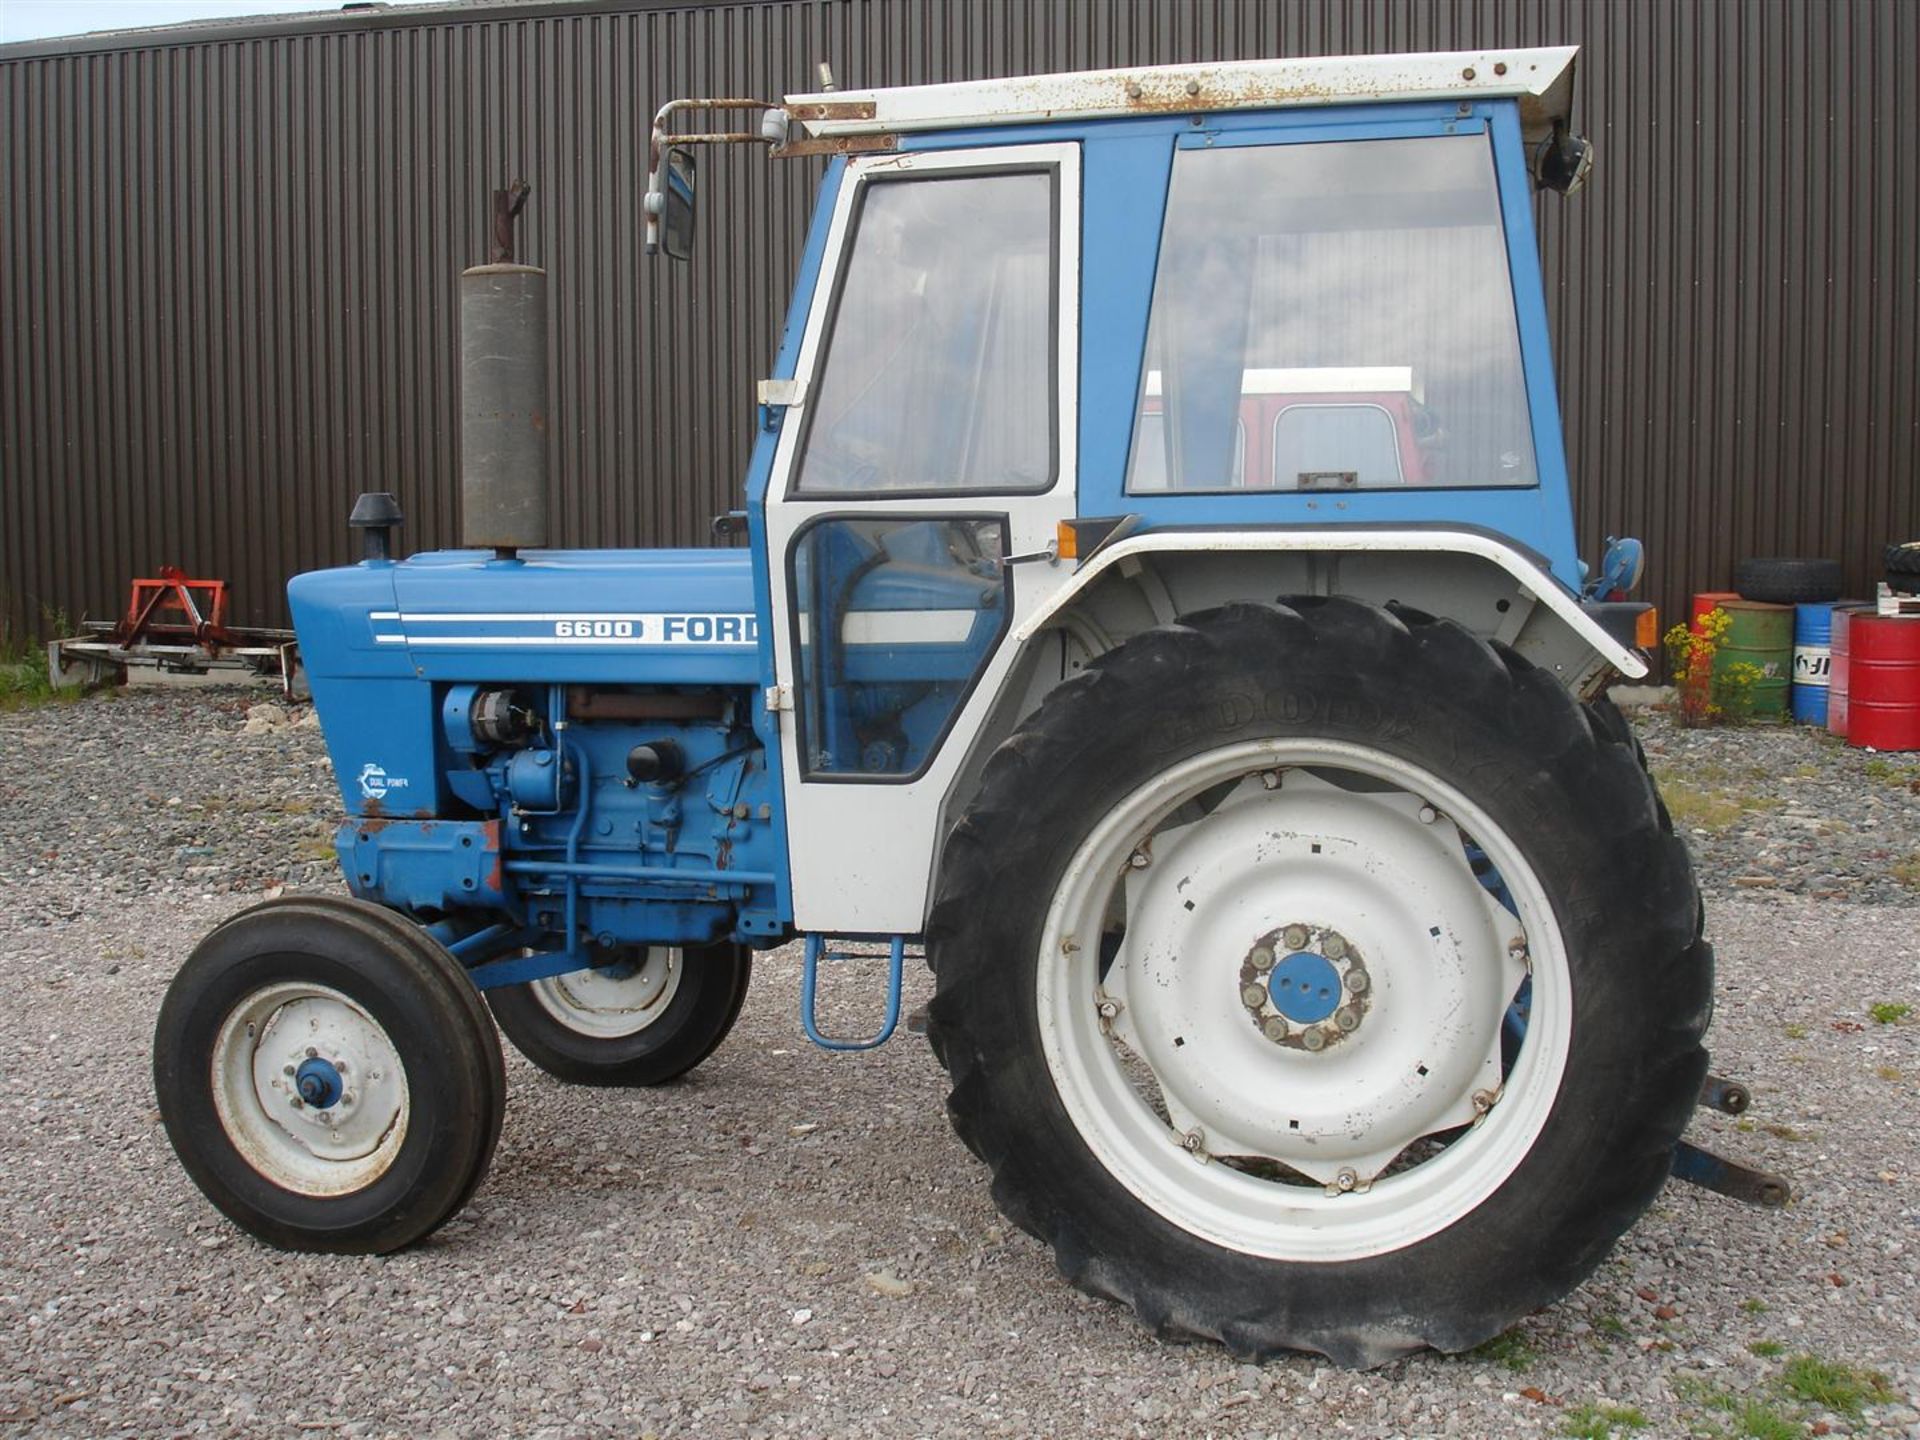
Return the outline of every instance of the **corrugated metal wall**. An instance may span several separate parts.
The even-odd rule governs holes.
[[[48,607],[99,617],[117,611],[127,577],[169,562],[235,582],[243,621],[277,622],[288,574],[349,555],[343,518],[359,490],[399,492],[412,548],[455,539],[455,273],[486,255],[488,190],[521,175],[534,184],[521,253],[552,271],[560,538],[579,545],[705,543],[709,515],[735,504],[750,438],[752,383],[769,360],[818,166],[726,152],[703,159],[702,254],[691,268],[642,260],[638,219],[648,114],[669,95],[811,89],[813,61],[830,57],[842,84],[896,84],[1057,69],[1277,55],[1579,42],[1581,127],[1599,143],[1600,168],[1589,193],[1539,210],[1583,540],[1634,532],[1649,541],[1662,608],[1724,582],[1739,555],[1834,554],[1865,587],[1883,542],[1920,533],[1920,152],[1911,131],[1920,91],[1920,7],[1897,0],[1623,3],[1619,0],[795,0],[674,7],[644,2],[355,16],[0,49],[0,623],[19,629]]]

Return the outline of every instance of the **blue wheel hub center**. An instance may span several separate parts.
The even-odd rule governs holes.
[[[323,1058],[308,1058],[298,1068],[294,1075],[295,1086],[302,1101],[309,1106],[322,1109],[329,1108],[338,1102],[344,1091],[344,1083],[339,1071],[333,1063]]]
[[[1342,1003],[1342,977],[1334,963],[1319,953],[1300,951],[1288,955],[1273,965],[1267,983],[1272,1004],[1281,1015],[1296,1024],[1313,1024],[1327,1019]]]

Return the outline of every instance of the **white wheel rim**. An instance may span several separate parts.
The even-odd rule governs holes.
[[[219,1121],[239,1155],[259,1174],[284,1189],[315,1197],[337,1196],[365,1188],[388,1170],[404,1142],[410,1110],[406,1070],[386,1031],[351,998],[326,986],[291,982],[272,985],[249,995],[229,1013],[216,1037],[211,1060],[212,1093]],[[301,1083],[312,1085],[315,1071],[328,1077],[317,1104],[302,1100]]]
[[[1043,933],[1036,999],[1046,1064],[1069,1116],[1099,1161],[1134,1196],[1180,1228],[1234,1250],[1280,1260],[1331,1262],[1391,1252],[1443,1230],[1473,1211],[1506,1181],[1538,1140],[1558,1092],[1572,1033],[1565,946],[1544,889],[1512,841],[1460,791],[1406,760],[1345,742],[1269,739],[1227,747],[1184,761],[1119,802],[1074,853],[1056,890]],[[1243,974],[1263,935],[1300,923],[1317,939],[1335,932],[1365,963],[1367,1004],[1353,1032],[1308,1053],[1302,1024],[1286,1021],[1284,1043],[1263,1030],[1279,1002],[1253,1010]],[[1500,1025],[1509,1000],[1530,973],[1532,997],[1524,1044],[1502,1083]],[[1507,885],[1518,919],[1473,878],[1462,834],[1480,845]],[[1099,976],[1102,929],[1123,904],[1127,933],[1104,981]],[[1183,804],[1220,787],[1232,787],[1201,822],[1164,823]],[[1405,1148],[1471,1125],[1431,1157],[1390,1165]],[[1357,794],[1299,768],[1311,766],[1391,788]],[[1143,1063],[1166,1119],[1141,1092],[1116,1041]],[[1214,1158],[1258,1156],[1274,1179]]]
[[[617,1039],[632,1036],[654,1025],[669,1007],[680,986],[684,967],[684,956],[679,948],[648,947],[639,963],[584,970],[531,982],[531,993],[542,1009],[572,1032],[598,1039]]]

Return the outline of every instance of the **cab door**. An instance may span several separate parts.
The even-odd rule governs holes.
[[[1010,633],[1066,581],[1069,567],[1046,559],[1060,522],[1075,513],[1080,170],[1077,145],[1045,144],[892,155],[852,161],[836,197],[822,273],[806,328],[770,482],[766,521],[795,921],[802,930],[841,934],[914,934],[921,929],[944,797],[1013,659]]]

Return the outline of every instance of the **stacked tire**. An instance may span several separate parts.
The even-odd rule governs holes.
[[[1895,593],[1920,594],[1920,539],[1887,546],[1884,555],[1885,582]]]
[[[1840,563],[1829,559],[1767,557],[1744,560],[1735,567],[1734,588],[1744,600],[1781,605],[1815,604],[1831,602],[1841,598],[1843,579]]]

